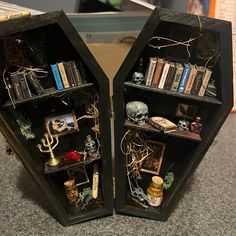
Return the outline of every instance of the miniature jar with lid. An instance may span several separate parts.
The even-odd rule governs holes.
[[[161,177],[157,176],[153,176],[152,179],[152,181],[147,189],[146,194],[147,192],[148,202],[151,206],[156,207],[160,206],[163,199],[163,179]]]

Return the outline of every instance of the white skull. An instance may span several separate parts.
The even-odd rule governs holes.
[[[126,104],[126,112],[128,119],[128,120],[132,121],[137,124],[140,125],[144,125],[146,120],[148,117],[148,107],[145,103],[138,101],[133,101]]]
[[[178,125],[177,125],[179,130],[183,130],[188,131],[189,129],[189,121],[185,120],[179,120]]]
[[[139,72],[134,72],[134,73],[132,77],[132,81],[137,84],[142,84],[142,82],[144,79],[143,73]]]

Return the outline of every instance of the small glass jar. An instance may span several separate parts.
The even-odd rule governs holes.
[[[152,179],[152,181],[147,189],[146,193],[148,198],[148,202],[151,206],[156,207],[160,206],[163,199],[163,179],[161,177],[157,176],[153,176]]]

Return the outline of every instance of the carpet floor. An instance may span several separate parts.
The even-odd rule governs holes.
[[[236,236],[236,230],[236,153],[235,149],[236,143],[236,114],[230,114],[209,150],[195,173],[186,187],[181,199],[167,222],[161,222],[128,216],[116,215],[86,222],[67,227],[61,226],[50,214],[50,205],[44,197],[28,173],[14,155],[7,156],[5,149],[6,144],[4,138],[0,135],[0,220],[0,235],[154,235],[211,235],[217,235]]]

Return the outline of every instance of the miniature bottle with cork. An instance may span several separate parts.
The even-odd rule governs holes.
[[[152,179],[152,181],[147,189],[146,193],[148,198],[148,202],[151,206],[156,207],[160,206],[163,199],[163,179],[161,177],[157,176],[153,176]]]

